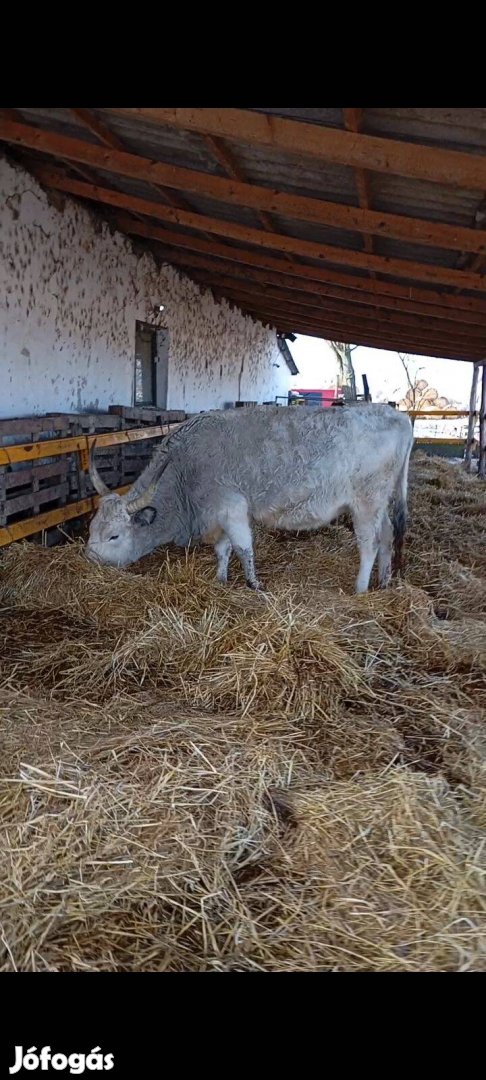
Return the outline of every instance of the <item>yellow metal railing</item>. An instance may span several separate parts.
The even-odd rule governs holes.
[[[443,445],[455,445],[465,447],[465,439],[456,437],[446,438],[440,436],[434,437],[430,436],[428,437],[418,437],[414,439],[414,443],[420,445],[424,444],[431,445],[439,443]]]
[[[443,419],[452,419],[465,418],[469,416],[469,410],[456,410],[452,409],[448,410],[433,410],[435,409],[423,410],[419,409],[417,410],[407,410],[408,415],[413,418]]]
[[[432,409],[420,409],[414,410],[407,410],[408,416],[414,421],[421,419],[430,419],[443,420],[467,418],[469,415],[469,410],[461,409],[444,409],[440,410]],[[423,437],[416,436],[414,442],[419,445],[432,445],[439,442],[442,444],[461,447],[465,447],[465,438],[455,437],[445,437],[439,435]]]
[[[0,447],[0,465],[6,465],[26,461],[36,461],[43,458],[78,452],[88,452],[95,441],[97,446],[102,447],[132,443],[163,436],[181,425],[178,423],[106,433],[97,435],[81,435],[21,444]]]

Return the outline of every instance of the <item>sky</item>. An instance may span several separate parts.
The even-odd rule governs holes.
[[[408,385],[403,367],[397,353],[359,346],[352,353],[358,393],[363,393],[362,373],[367,375],[372,400],[399,400],[405,395]],[[409,367],[411,377],[426,380],[428,384],[449,400],[451,407],[468,409],[472,374],[472,363],[452,360],[410,356]],[[336,361],[331,348],[325,340],[299,335],[294,343],[288,343],[300,374],[291,378],[291,387],[303,389],[325,389],[336,385]]]

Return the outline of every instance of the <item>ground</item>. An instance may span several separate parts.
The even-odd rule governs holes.
[[[0,558],[0,690],[2,852],[0,856],[1,964],[2,970],[409,970],[485,970],[486,682],[486,488],[476,477],[467,478],[459,465],[417,456],[412,465],[411,520],[405,581],[358,598],[351,593],[358,560],[352,533],[343,522],[310,537],[258,536],[257,563],[267,596],[250,593],[234,565],[229,590],[215,583],[212,553],[161,551],[126,571],[95,567],[85,561],[79,543],[48,550],[29,543],[8,547]]]

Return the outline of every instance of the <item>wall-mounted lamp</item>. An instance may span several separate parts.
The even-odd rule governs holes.
[[[159,304],[154,306],[154,312],[156,315],[165,310],[165,306],[163,304]]]

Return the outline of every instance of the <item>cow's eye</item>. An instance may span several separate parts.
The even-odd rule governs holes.
[[[114,535],[110,536],[109,540],[112,541],[114,541],[118,539],[119,538],[119,534]]]

